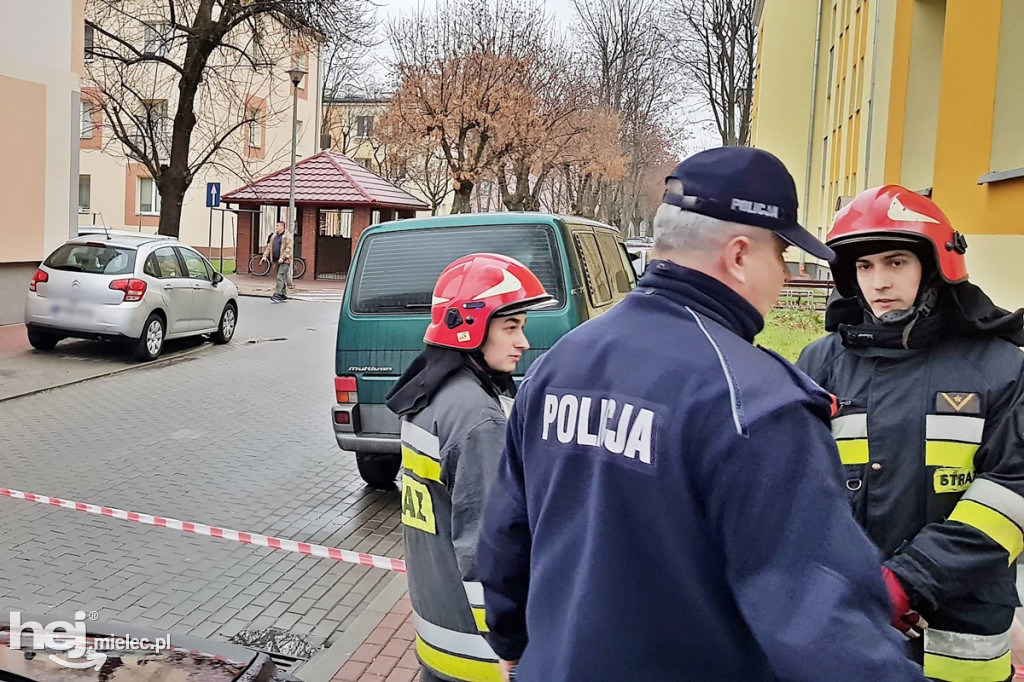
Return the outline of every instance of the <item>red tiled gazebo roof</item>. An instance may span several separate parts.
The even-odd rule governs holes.
[[[364,205],[417,210],[430,209],[427,204],[375,174],[343,155],[326,150],[296,163],[295,186],[295,204],[338,205]],[[245,203],[255,203],[271,205],[285,205],[289,204],[290,184],[290,165],[223,196],[223,201],[234,204]]]

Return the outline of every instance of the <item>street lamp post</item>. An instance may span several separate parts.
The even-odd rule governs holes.
[[[308,71],[297,65],[287,71],[293,87],[292,127],[291,146],[290,183],[289,214],[289,230],[294,236],[295,230],[295,179],[297,136],[297,97],[298,85]]]

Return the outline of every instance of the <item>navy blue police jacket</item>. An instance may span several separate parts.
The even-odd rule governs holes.
[[[478,558],[486,605],[487,641],[503,660],[519,660],[519,682],[643,680],[852,681],[923,680],[919,667],[905,658],[899,634],[889,626],[889,607],[876,550],[855,523],[840,485],[839,457],[829,429],[828,396],[788,362],[751,344],[764,321],[751,305],[716,279],[666,261],[655,261],[632,293],[613,309],[564,336],[527,374],[510,417],[502,461],[485,511]]]

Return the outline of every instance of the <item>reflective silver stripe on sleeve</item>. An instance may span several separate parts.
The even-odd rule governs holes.
[[[463,581],[463,585],[469,602],[471,606],[480,607],[484,607],[484,594],[481,582]]]
[[[831,422],[832,434],[835,439],[862,439],[868,437],[867,422],[867,413],[840,416],[833,418]]]
[[[987,479],[979,478],[974,480],[961,499],[970,500],[994,509],[1012,521],[1019,527],[1024,529],[1024,498],[1005,487]]]
[[[998,658],[1008,652],[1010,648],[1010,631],[994,635],[980,635],[938,630],[931,628],[926,628],[924,638],[924,649],[926,653],[971,660],[989,660]]]
[[[985,424],[985,418],[950,415],[936,415],[928,414],[926,418],[926,440],[935,440],[952,441],[968,443],[981,443]]]
[[[426,643],[438,649],[460,656],[486,661],[497,661],[497,656],[481,635],[460,632],[441,627],[425,620],[419,615],[414,613],[414,626],[417,633]]]
[[[440,450],[438,437],[406,420],[401,421],[401,440],[419,452],[434,459],[440,459],[439,452]]]

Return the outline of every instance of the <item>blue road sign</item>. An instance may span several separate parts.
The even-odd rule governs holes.
[[[207,183],[206,192],[206,206],[211,208],[215,207],[219,207],[221,195],[221,183],[217,182]]]

